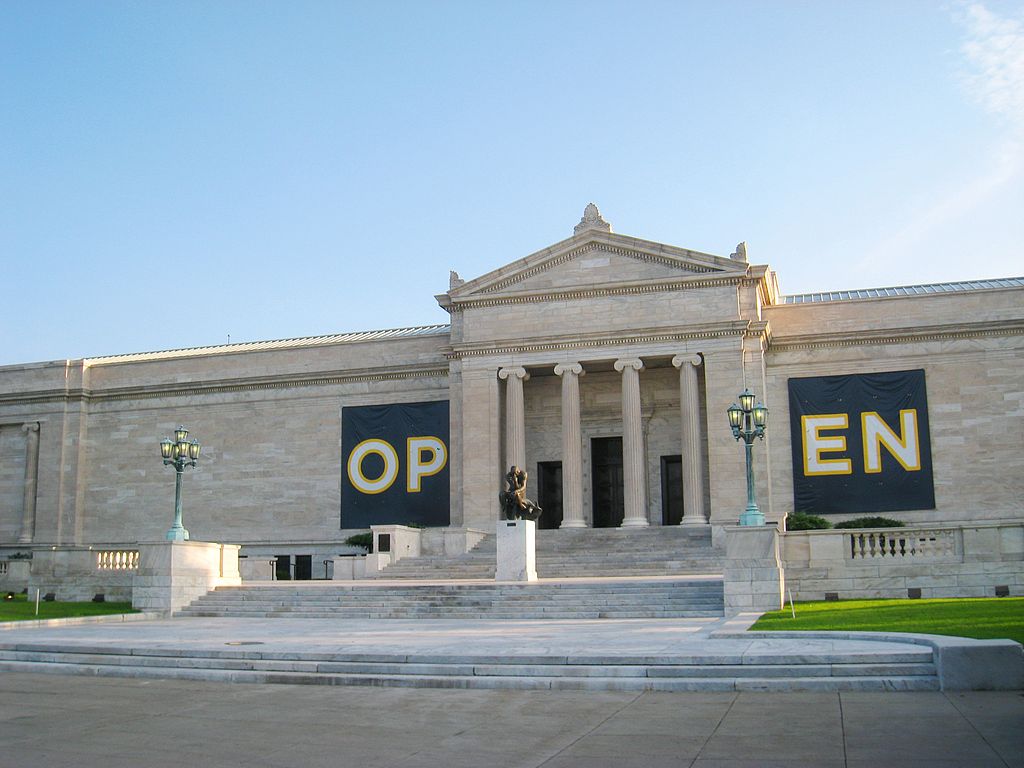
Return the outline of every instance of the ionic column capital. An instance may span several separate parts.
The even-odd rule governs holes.
[[[626,368],[630,368],[638,372],[644,368],[644,365],[641,359],[637,358],[627,358],[614,361],[614,367],[616,371],[621,372]]]
[[[703,358],[698,354],[687,353],[674,356],[672,359],[672,365],[677,368],[681,368],[688,363],[696,368],[703,364]]]
[[[498,377],[503,380],[513,377],[524,381],[529,379],[530,375],[523,366],[512,366],[510,367],[503,367],[498,370]]]
[[[39,422],[29,422],[31,423],[26,423],[21,426],[22,431],[29,433],[34,433],[39,431],[40,427]]]
[[[586,373],[579,362],[567,362],[558,364],[554,368],[554,373],[559,376],[563,376],[565,374],[572,374],[578,376],[584,375]]]

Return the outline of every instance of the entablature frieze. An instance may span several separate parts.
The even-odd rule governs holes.
[[[0,396],[0,405],[12,405],[57,402],[87,401],[94,402],[146,399],[253,391],[339,385],[364,382],[402,380],[421,378],[447,378],[448,366],[427,365],[396,368],[370,368],[347,371],[330,371],[302,374],[214,380],[203,382],[172,383],[94,390],[81,389],[71,390],[51,390],[20,393]]]
[[[440,350],[450,361],[479,357],[558,353],[572,353],[569,357],[578,358],[576,351],[606,348],[611,358],[624,348],[633,349],[661,345],[707,340],[769,337],[770,331],[766,322],[751,322],[744,319],[699,326],[690,326],[684,329],[636,329],[621,334],[599,333],[552,337],[539,337],[529,340],[504,339],[462,343]],[[642,351],[635,353],[644,356]]]
[[[1008,321],[992,321],[966,324],[962,323],[913,327],[806,334],[769,338],[766,352],[777,352],[873,345],[918,343],[1002,336],[1024,335],[1024,320]]]

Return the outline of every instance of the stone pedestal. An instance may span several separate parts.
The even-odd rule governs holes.
[[[538,577],[536,570],[535,548],[536,530],[536,522],[529,520],[500,520],[497,524],[497,558],[496,581],[536,581]]]
[[[726,557],[723,568],[725,611],[727,616],[742,612],[779,610],[784,606],[785,573],[780,555],[779,532],[777,526],[729,526],[725,528]]]
[[[241,583],[238,564],[239,546],[198,541],[166,541],[139,544],[139,566],[133,580],[132,607],[146,611],[158,611],[170,613],[180,610],[199,597],[219,586],[237,585]]]
[[[364,578],[366,573],[366,556],[337,556],[333,558],[333,580],[351,580]]]

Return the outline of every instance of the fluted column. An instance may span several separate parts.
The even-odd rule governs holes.
[[[23,512],[21,532],[17,543],[24,544],[31,543],[33,539],[35,524],[36,496],[39,452],[39,432],[40,426],[38,422],[23,424],[22,429],[27,434],[26,449],[26,457],[24,479]]]
[[[580,364],[574,362],[555,365],[554,373],[562,378],[561,394],[562,414],[562,504],[563,518],[560,528],[582,528],[586,526],[583,514],[582,447],[580,409],[579,376],[585,374]]]
[[[622,527],[645,527],[649,525],[647,518],[645,473],[640,401],[639,371],[644,368],[641,359],[621,359],[614,363],[615,370],[622,372],[623,453],[624,493],[624,516]]]
[[[525,425],[523,384],[530,376],[522,366],[501,368],[498,372],[498,377],[506,381],[506,465],[502,470],[507,471],[509,466],[514,465],[525,470],[526,457],[525,452]]]
[[[702,432],[698,376],[698,369],[703,359],[698,355],[680,355],[673,358],[672,363],[680,371],[681,454],[683,514],[681,526],[707,525],[704,503],[704,482],[705,464],[702,443]]]

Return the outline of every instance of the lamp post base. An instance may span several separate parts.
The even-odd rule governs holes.
[[[189,532],[183,527],[179,525],[177,526],[173,526],[167,533],[165,538],[169,541],[189,541]]]
[[[739,526],[762,526],[766,523],[764,516],[756,506],[749,507],[740,515],[739,522]]]

